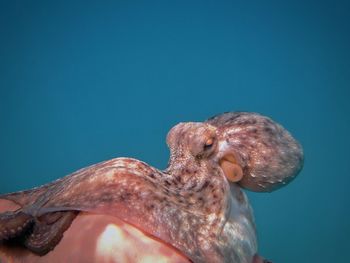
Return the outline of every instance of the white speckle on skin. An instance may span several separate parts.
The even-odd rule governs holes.
[[[115,178],[115,169],[110,169],[108,172],[104,173],[104,178],[107,180],[114,180]]]

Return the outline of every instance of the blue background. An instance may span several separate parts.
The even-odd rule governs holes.
[[[234,110],[256,111],[272,117],[291,131],[304,147],[306,159],[304,169],[298,178],[287,187],[271,194],[248,193],[256,214],[260,246],[260,253],[277,263],[314,262],[345,262],[348,257],[350,229],[349,192],[349,155],[350,111],[349,107],[350,75],[350,6],[348,1],[132,1],[29,1],[1,0],[0,8],[0,193],[14,191],[43,184],[86,166],[112,157],[129,156],[143,160],[159,168],[165,168],[169,154],[165,142],[166,133],[175,124],[182,121],[201,121],[217,113]]]

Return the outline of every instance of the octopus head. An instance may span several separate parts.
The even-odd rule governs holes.
[[[269,118],[255,113],[239,112],[225,113],[211,118],[205,122],[201,123],[191,122],[178,124],[169,131],[167,138],[167,143],[171,152],[170,166],[174,169],[179,170],[181,166],[197,164],[201,167],[209,167],[218,166],[226,177],[231,183],[237,183],[244,188],[252,191],[263,192],[269,192],[277,189],[285,185],[294,179],[301,169],[303,164],[303,152],[299,143],[293,138],[289,132],[280,125]]]

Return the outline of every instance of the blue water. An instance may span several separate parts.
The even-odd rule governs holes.
[[[145,161],[161,169],[167,165],[168,152],[165,142],[166,133],[175,124],[182,121],[201,121],[217,113],[234,110],[256,111],[272,117],[291,131],[304,147],[306,159],[304,169],[296,180],[285,188],[270,194],[248,193],[255,211],[260,245],[260,253],[278,263],[345,262],[348,256],[350,230],[349,189],[350,110],[349,106],[350,84],[350,1],[130,1],[13,1],[0,2],[0,192],[8,192],[36,186],[53,180],[90,164],[117,156],[131,156]]]

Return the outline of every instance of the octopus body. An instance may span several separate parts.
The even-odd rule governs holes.
[[[30,190],[2,195],[0,199],[10,200],[21,206],[18,210],[0,214],[0,243],[19,237],[24,247],[37,254],[44,255],[57,245],[77,214],[82,211],[112,215],[140,229],[150,235],[177,249],[193,262],[222,262],[251,263],[257,252],[256,232],[252,210],[242,188],[261,192],[272,191],[290,182],[301,170],[303,162],[303,154],[301,146],[284,128],[267,117],[254,113],[235,112],[221,114],[203,122],[180,123],[171,129],[167,137],[167,143],[170,149],[170,159],[167,169],[161,171],[143,162],[130,158],[117,158],[90,166],[53,182]]]

